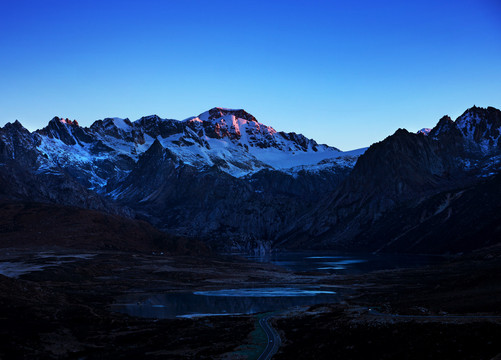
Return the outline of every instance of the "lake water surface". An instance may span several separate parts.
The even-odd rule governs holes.
[[[444,260],[438,256],[415,255],[375,254],[346,254],[333,252],[305,251],[296,252],[290,251],[285,252],[277,252],[260,256],[244,256],[252,261],[261,262],[268,262],[285,268],[292,271],[311,272],[318,272],[346,274],[361,274],[377,270],[393,269],[424,266],[438,263]]]
[[[315,288],[305,289],[289,287],[282,288],[227,289],[216,291],[203,291],[180,293],[173,293],[146,295],[132,295],[123,299],[124,302],[112,305],[114,310],[135,316],[153,318],[197,317],[204,316],[249,314],[287,309],[291,307],[335,302],[339,301],[339,297],[334,291],[314,289]]]
[[[222,290],[156,294],[132,294],[118,299],[116,303],[112,305],[112,310],[135,316],[151,318],[165,318],[234,315],[283,310],[299,306],[339,302],[341,298],[338,289],[308,286],[298,287],[276,287],[268,288],[264,283],[262,287],[237,289],[230,288]],[[390,255],[355,255],[321,252],[281,252],[265,256],[245,256],[251,260],[258,262],[269,262],[295,272],[317,272],[333,274],[358,274],[376,270],[423,266],[441,261],[438,257]]]

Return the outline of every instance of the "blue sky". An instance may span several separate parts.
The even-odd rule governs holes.
[[[128,117],[134,120],[144,115],[157,114],[162,117],[183,119],[217,106],[246,109],[262,122],[278,130],[300,132],[321,142],[347,150],[369,145],[384,138],[400,127],[415,131],[422,127],[432,127],[444,113],[455,118],[471,105],[501,107],[501,6],[498,0],[409,2],[401,1],[217,1],[177,0],[147,1],[57,1],[51,0],[37,1],[14,0],[0,2],[0,125],[18,119],[30,130],[43,127],[55,115],[77,119],[82,125],[89,126],[94,120],[110,116]]]

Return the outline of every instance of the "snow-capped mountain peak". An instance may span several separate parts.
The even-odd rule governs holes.
[[[417,134],[423,134],[424,136],[428,136],[432,129],[430,128],[423,128],[418,131],[417,130]]]
[[[484,108],[474,106],[466,111],[454,122],[465,138],[480,145],[482,151],[487,152],[494,147],[501,147],[500,133],[501,127],[501,116],[500,111],[492,107]]]
[[[71,120],[67,118],[63,118],[55,117],[51,120],[54,121],[59,121],[60,123],[72,126],[79,126],[77,120]]]
[[[233,110],[221,108],[215,108],[203,113],[196,117],[185,120],[187,125],[203,137],[210,138],[234,140],[244,146],[251,146],[267,147],[277,145],[277,141],[273,139],[277,131],[270,126],[267,126],[258,122],[255,117],[243,110]]]
[[[92,139],[84,128],[80,127],[76,120],[69,120],[68,118],[64,118],[54,117],[48,124],[45,128],[36,131],[40,136],[47,137],[51,139],[57,139],[61,141],[67,145],[73,145],[92,142]]]
[[[124,119],[116,117],[112,118],[107,118],[103,120],[104,125],[109,127],[113,126],[124,131],[130,132],[129,131],[133,129],[132,128],[133,126],[131,122],[128,118]]]
[[[210,120],[216,120],[224,117],[230,115],[234,116],[235,118],[244,119],[244,120],[257,122],[257,119],[252,115],[247,112],[243,109],[231,109],[219,107],[215,107],[203,113],[198,116],[201,120],[205,121]]]
[[[160,145],[182,164],[202,170],[215,167],[235,177],[242,177],[266,169],[276,170],[292,173],[299,171],[310,171],[317,172],[323,169],[328,169],[352,167],[363,149],[355,153],[345,153],[326,145],[320,145],[300,134],[279,132],[272,127],[258,122],[256,118],[242,109],[227,109],[218,107],[182,121],[161,118],[157,115],[145,116],[133,122],[126,118],[111,117],[96,121],[88,128],[81,127],[76,120],[54,117],[45,128],[36,131],[33,135],[39,157],[40,171],[58,172],[62,168],[73,173],[78,173],[79,180],[90,188],[103,189],[109,181],[116,183],[125,178],[144,153],[152,146]]]

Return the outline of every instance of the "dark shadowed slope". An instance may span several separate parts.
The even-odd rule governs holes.
[[[279,246],[329,248],[423,252],[441,252],[470,250],[495,241],[497,230],[489,223],[497,219],[495,202],[500,198],[495,184],[500,182],[493,176],[501,169],[500,125],[501,112],[493,108],[484,109],[471,108],[454,122],[448,117],[443,117],[427,136],[400,130],[380,143],[373,144],[359,159],[353,170],[343,183],[329,195],[312,211],[306,214],[281,235],[278,242]],[[460,239],[452,249],[454,231],[444,230],[477,219],[478,214],[481,219],[468,231],[461,231],[462,236],[469,233],[471,243]],[[450,219],[445,223],[434,216],[442,213],[445,208]],[[494,203],[489,207],[482,201],[475,200],[478,196],[492,199]],[[491,234],[492,239],[476,240],[482,234]],[[472,190],[463,197],[459,196],[464,189]],[[452,207],[448,208],[451,199],[455,200]],[[420,229],[414,228],[423,223]]]
[[[102,250],[106,249],[121,250],[152,251],[159,250],[172,253],[179,253],[194,254],[207,252],[205,248],[200,242],[189,239],[169,235],[159,231],[146,222],[131,219],[96,211],[66,206],[28,202],[0,202],[0,247],[14,247],[18,248],[31,247],[55,247]]]

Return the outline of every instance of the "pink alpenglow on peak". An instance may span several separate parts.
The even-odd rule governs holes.
[[[71,120],[67,118],[64,118],[60,117],[62,118],[57,117],[57,118],[60,122],[68,125],[72,125],[79,126],[78,122],[76,121],[78,120]]]
[[[426,136],[428,136],[431,130],[431,128],[422,128],[421,130],[417,131],[417,134],[422,134]]]

